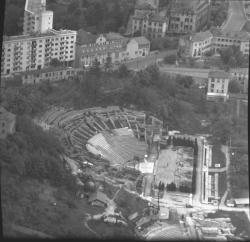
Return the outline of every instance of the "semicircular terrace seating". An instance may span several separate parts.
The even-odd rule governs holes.
[[[151,118],[152,122],[151,125],[146,124],[146,115],[144,112],[125,109],[121,110],[118,106],[110,106],[106,108],[98,107],[80,110],[67,110],[63,108],[54,107],[45,113],[40,119],[40,123],[45,123],[50,126],[59,128],[64,135],[62,142],[67,146],[73,146],[75,150],[81,152],[84,150],[98,155],[110,161],[112,165],[121,165],[134,158],[133,156],[144,157],[147,148],[146,139],[147,134],[152,134],[152,126],[161,122],[154,117]],[[150,128],[150,132],[146,129]]]

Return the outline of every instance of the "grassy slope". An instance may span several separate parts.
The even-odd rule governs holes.
[[[33,179],[21,179],[8,172],[3,170],[1,183],[2,195],[3,227],[4,236],[15,236],[12,231],[9,230],[8,225],[15,224],[37,230],[56,237],[68,237],[72,238],[87,237],[93,236],[91,232],[84,227],[83,221],[86,213],[95,214],[103,211],[101,209],[90,206],[85,200],[74,200],[71,195],[64,187],[58,188],[52,186],[47,183],[43,183]],[[56,201],[56,206],[52,206],[52,201]],[[45,191],[54,191],[50,194]]]

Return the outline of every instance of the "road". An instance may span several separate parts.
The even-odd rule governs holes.
[[[201,137],[197,138],[198,148],[198,156],[197,160],[196,175],[196,192],[193,197],[193,204],[200,204],[201,200],[202,192],[202,175],[203,153],[203,141]]]
[[[228,16],[227,20],[225,24],[223,24],[222,29],[224,31],[240,31],[246,23],[247,19],[245,15],[243,5],[243,1],[239,0],[233,0],[229,1],[229,9]]]
[[[152,64],[154,64],[161,59],[168,55],[172,55],[177,53],[177,50],[164,50],[166,51],[162,51],[157,54],[154,54],[154,53],[148,56],[139,58],[132,60],[128,61],[125,63],[128,68],[129,69],[136,70],[134,71],[143,69]]]
[[[192,68],[179,67],[167,65],[163,65],[165,66],[160,66],[160,71],[167,73],[173,74],[177,74],[182,75],[195,77],[202,78],[208,78],[208,74],[211,70],[210,69]]]

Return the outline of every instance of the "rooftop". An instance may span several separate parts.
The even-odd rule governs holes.
[[[179,12],[188,12],[193,13],[201,2],[201,0],[189,0],[190,1],[184,0],[175,0],[172,2],[171,9],[172,11]],[[205,0],[202,0],[203,1]]]
[[[213,26],[210,30],[213,35],[213,36],[218,37],[226,37],[235,39],[246,40],[250,40],[250,33],[249,33],[245,31],[222,31],[221,29],[214,27]]]
[[[250,33],[250,20],[248,20],[243,27],[242,30],[247,32]]]
[[[139,36],[141,37],[137,37],[131,38],[134,40],[140,45],[150,44],[150,41],[145,37],[143,36]]]
[[[80,44],[84,44],[82,45],[86,44],[95,43],[96,40],[98,36],[86,31],[82,29],[80,29],[77,34],[77,42]]]
[[[45,33],[38,33],[38,32],[27,35],[9,36],[3,36],[3,40],[6,41],[16,41],[28,39],[40,38],[50,36],[54,36],[64,34],[76,34],[76,31],[68,30],[62,30],[64,29],[58,30],[50,29]]]
[[[44,8],[45,11],[46,4],[46,0],[26,0],[25,6],[25,10],[27,11],[40,13],[39,12],[42,7],[43,8]]]
[[[96,200],[100,201],[106,204],[108,204],[109,199],[106,194],[103,193],[99,191],[98,191],[95,193],[91,194],[88,200],[90,202],[92,202]]]
[[[195,42],[199,41],[203,41],[211,37],[213,37],[212,33],[208,30],[204,32],[200,32],[193,34],[195,35],[192,35],[191,39]]]
[[[229,78],[229,73],[226,72],[221,70],[213,70],[211,71],[210,71],[208,75],[209,77],[222,78]]]
[[[104,35],[107,40],[117,40],[124,39],[124,38],[121,34],[113,32],[111,32],[104,34]]]
[[[155,9],[151,4],[147,3],[143,3],[139,4],[136,4],[135,9],[142,10],[155,10]]]
[[[148,18],[150,21],[161,22],[166,22],[167,20],[165,19],[167,18],[159,14],[155,14],[141,13],[137,13],[137,14],[133,16],[133,18],[138,19],[144,19]]]

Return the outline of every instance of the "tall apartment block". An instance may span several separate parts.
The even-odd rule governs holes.
[[[17,72],[19,72],[40,69],[48,67],[52,59],[56,58],[60,61],[70,65],[72,65],[75,58],[75,53],[76,31],[64,30],[57,31],[55,30],[49,30],[45,33],[42,33],[26,35],[14,36],[9,36],[11,37],[4,36],[3,43],[1,65],[1,74],[6,75]]]
[[[46,0],[26,0],[24,18],[23,35],[15,36],[4,36],[3,41],[1,65],[1,75],[6,75],[19,72],[41,69],[49,66],[51,60],[55,58],[67,65],[73,65],[75,58],[75,45],[77,32],[69,30],[56,30],[52,29],[53,25],[53,11],[46,11]]]
[[[45,33],[48,29],[52,29],[53,27],[53,11],[47,11],[46,8],[46,0],[26,0],[24,13],[23,32],[24,35],[36,32]]]

